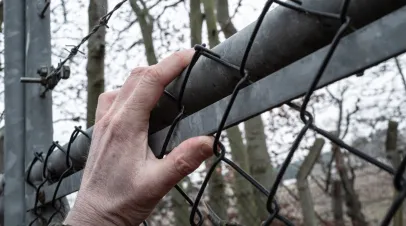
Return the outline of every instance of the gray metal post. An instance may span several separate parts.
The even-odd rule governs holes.
[[[25,225],[25,188],[24,171],[25,167],[24,160],[25,141],[24,130],[25,121],[24,116],[24,92],[23,87],[20,82],[20,77],[24,76],[25,70],[24,68],[25,64],[25,17],[24,13],[25,9],[24,1],[4,0],[5,46],[5,134],[5,141],[4,148],[5,152],[4,165],[5,177],[4,200],[4,225],[9,226],[21,226]]]
[[[33,159],[35,152],[46,151],[53,140],[52,101],[52,96],[49,92],[43,99],[40,95],[44,88],[38,84],[25,84],[25,135],[26,144],[25,149],[25,165],[28,166]],[[25,73],[26,77],[39,77],[37,70],[42,67],[51,65],[51,45],[50,22],[50,11],[46,10],[43,18],[39,17],[45,6],[45,1],[42,0],[26,1],[26,64]],[[41,216],[47,219],[56,211],[50,204],[41,209]],[[27,184],[26,187],[26,195],[34,194],[35,190]],[[65,216],[65,214],[58,214],[53,219],[60,222]],[[66,198],[62,198],[66,201]]]

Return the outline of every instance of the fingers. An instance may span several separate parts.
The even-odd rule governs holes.
[[[129,95],[128,99],[125,102],[123,108],[129,115],[122,116],[125,118],[134,118],[136,116],[140,119],[148,120],[151,111],[155,106],[163,92],[164,88],[184,70],[190,62],[194,53],[193,49],[186,50],[177,52],[166,58],[159,63],[155,65],[145,68],[136,69],[132,76],[136,78],[129,78],[128,81],[123,87],[125,91],[132,90],[130,94],[126,93],[125,95]]]
[[[119,93],[119,89],[103,93],[99,95],[98,101],[95,118],[95,123],[96,123],[108,112],[111,107],[112,104],[116,98],[118,93]]]
[[[184,50],[176,52],[164,59],[159,63],[155,65],[152,66],[157,73],[158,78],[160,85],[165,86],[168,84],[186,68],[189,64],[195,52],[194,49],[186,49],[188,50]]]
[[[162,182],[163,185],[166,185],[162,188],[169,190],[175,185],[182,179],[194,171],[208,158],[213,155],[213,152],[212,145],[213,147],[214,137],[202,136],[189,139],[183,142],[170,153],[165,159],[159,160],[160,164],[157,164],[159,174],[155,176],[158,176],[157,180]],[[161,192],[167,192],[166,190]]]

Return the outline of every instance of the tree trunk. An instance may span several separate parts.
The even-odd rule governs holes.
[[[229,11],[228,0],[217,0],[217,19],[220,25],[221,29],[224,34],[226,38],[228,38],[235,34],[237,31],[237,30],[232,22],[230,17],[229,15]]]
[[[334,180],[332,183],[332,208],[334,219],[334,225],[337,226],[345,226],[344,222],[343,211],[343,204],[341,188],[341,182],[338,180]]]
[[[202,44],[202,29],[203,15],[200,8],[201,4],[200,0],[190,0],[190,12],[189,16],[190,20],[191,40],[191,45],[192,47],[197,44]]]
[[[324,139],[319,138],[315,140],[313,145],[310,149],[308,154],[300,167],[297,176],[297,185],[302,212],[303,213],[304,223],[307,226],[316,226],[317,224],[313,201],[307,178],[311,171],[312,171],[313,167],[317,160],[324,145]]]
[[[397,137],[398,133],[397,126],[398,128],[398,123],[394,121],[389,121],[388,124],[386,143],[385,145],[386,147],[387,157],[391,162],[394,168],[396,169],[399,167],[401,160],[401,156],[397,150]],[[399,209],[397,211],[393,219],[393,226],[403,226],[403,214],[402,216],[403,209],[403,205],[401,205]],[[398,193],[396,189],[394,189],[394,198],[398,197]]]
[[[216,14],[215,13],[215,7],[214,0],[202,0],[202,2],[204,6],[206,23],[207,27],[208,37],[210,48],[213,48],[220,43],[218,35]]]
[[[247,143],[247,151],[248,157],[250,164],[250,169],[251,175],[255,178],[264,186],[268,189],[271,187],[275,179],[275,175],[274,170],[271,163],[270,156],[267,149],[266,142],[266,138],[264,132],[264,127],[263,122],[260,116],[245,121],[245,131]],[[258,191],[254,190],[255,199],[258,210],[258,215],[261,220],[266,220],[269,214],[266,209],[266,205],[267,197],[265,197]]]
[[[247,181],[241,176],[234,177],[233,190],[235,195],[237,199],[237,206],[239,218],[242,225],[260,225],[260,221],[257,215],[257,205],[256,207],[255,197],[253,192],[255,188]],[[246,147],[243,142],[241,132],[237,126],[233,126],[227,130],[227,135],[229,142],[233,161],[241,167],[245,171],[250,174],[248,158],[246,150]],[[239,175],[236,172],[235,175]]]
[[[224,178],[222,174],[222,163],[220,162],[217,166],[212,175],[209,181],[207,189],[209,198],[209,202],[208,203],[209,205],[213,210],[219,218],[226,220],[228,219],[227,213],[228,203],[228,197],[226,197],[225,192],[225,183]],[[216,157],[214,155],[213,157],[208,159],[205,163],[207,170],[211,167]]]
[[[156,58],[152,35],[153,31],[153,27],[154,19],[149,13],[149,11],[144,1],[142,0],[130,0],[130,4],[138,19],[139,24],[143,39],[143,41],[145,48],[145,52],[147,59],[148,65],[152,65],[157,63],[157,58]],[[141,3],[142,7],[142,9],[140,5],[138,4]]]
[[[176,189],[172,189],[170,192],[171,199],[172,205],[172,209],[174,216],[173,215],[174,221],[174,225],[181,226],[188,226],[190,225],[189,220],[189,216],[190,214],[189,209],[189,205],[185,199],[183,197]],[[188,185],[188,189],[191,183],[189,177],[185,177],[183,181],[177,184],[182,188],[181,184],[185,181]],[[188,190],[184,190],[186,194],[188,194]]]
[[[239,178],[234,178],[234,184],[233,188],[237,199],[237,208],[239,212],[240,219],[241,225],[258,225],[261,223],[260,218],[257,214],[257,208],[255,200],[254,191],[255,188],[242,177],[237,177]],[[247,151],[246,147],[243,142],[241,132],[238,127],[239,126],[235,126],[227,129],[227,136],[229,140],[232,157],[235,162],[243,169],[248,173],[250,173],[250,165],[248,159]],[[217,20],[221,27],[224,34],[226,38],[228,38],[237,32],[229,16],[228,5],[228,0],[217,0]]]
[[[210,206],[221,219],[227,219],[227,213],[228,201],[225,195],[225,182],[222,174],[221,167],[222,163],[220,162],[217,167],[215,171],[212,175],[211,179],[208,185],[208,192],[210,200],[209,203]],[[216,22],[215,9],[214,0],[202,0],[204,7],[205,16],[206,20],[206,24],[208,32],[209,45],[211,49],[212,48],[220,43],[219,40]],[[209,168],[212,164],[214,158],[206,160],[206,167]]]
[[[339,147],[335,144],[333,144],[333,152],[335,152],[335,156],[336,168],[338,172],[344,189],[345,195],[345,202],[348,209],[347,214],[351,220],[353,226],[363,226],[368,225],[362,212],[362,206],[357,193],[355,192],[354,183],[353,184],[354,178],[350,179],[348,175],[348,170],[345,164],[343,155]]]
[[[105,48],[106,27],[101,27],[98,32],[91,37],[88,42],[88,59],[86,68],[88,81],[87,88],[87,128],[91,127],[95,121],[95,114],[99,95],[104,92],[104,70]],[[96,25],[99,23],[99,19],[107,12],[108,5],[107,4],[107,0],[91,0],[88,9],[88,14],[89,32]]]

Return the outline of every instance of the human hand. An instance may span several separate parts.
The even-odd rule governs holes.
[[[183,142],[163,159],[157,159],[148,146],[148,132],[150,113],[164,91],[164,87],[176,77],[189,64],[194,53],[193,49],[177,52],[154,66],[135,68],[122,87],[118,90],[104,93],[99,97],[91,145],[79,192],[74,206],[63,223],[75,226],[106,225],[139,225],[148,217],[158,202],[183,178],[198,168],[201,163],[212,155],[213,138],[207,136],[195,137]]]

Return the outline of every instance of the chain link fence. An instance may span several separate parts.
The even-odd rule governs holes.
[[[195,54],[183,77],[176,94],[166,90],[164,95],[173,102],[177,109],[178,115],[173,120],[170,126],[165,129],[166,136],[158,143],[154,143],[152,148],[157,158],[162,158],[169,153],[174,144],[173,139],[179,140],[177,133],[181,121],[190,116],[189,112],[183,101],[185,95],[190,95],[186,88],[195,68],[196,63],[202,58],[206,58],[226,70],[233,70],[238,81],[229,96],[222,100],[223,107],[219,111],[215,111],[219,120],[215,130],[210,133],[215,139],[213,146],[215,158],[204,174],[201,182],[187,188],[180,185],[175,187],[182,202],[176,203],[168,197],[164,198],[150,218],[143,225],[174,225],[176,220],[176,225],[240,225],[241,215],[256,216],[254,210],[247,208],[244,213],[238,211],[236,200],[241,200],[249,206],[251,194],[234,194],[232,188],[228,189],[227,197],[217,200],[212,200],[204,193],[218,165],[223,164],[231,172],[235,180],[243,180],[253,188],[263,201],[263,205],[258,207],[266,211],[267,215],[265,219],[251,219],[255,224],[268,225],[304,225],[297,192],[295,186],[283,183],[283,178],[297,150],[306,134],[312,131],[332,142],[337,148],[341,148],[368,163],[367,170],[362,170],[363,175],[357,177],[368,178],[372,175],[377,178],[382,178],[377,181],[366,179],[368,183],[355,185],[360,194],[381,194],[378,190],[367,191],[382,183],[392,184],[399,193],[394,200],[389,196],[375,197],[366,206],[373,206],[375,202],[387,207],[385,213],[375,214],[374,210],[367,210],[368,214],[372,221],[379,221],[383,225],[388,225],[406,196],[406,191],[403,174],[406,168],[406,160],[402,160],[399,167],[395,169],[386,162],[377,159],[354,147],[349,145],[333,134],[315,125],[314,116],[308,109],[308,105],[315,90],[339,79],[329,77],[330,81],[322,80],[335,72],[327,69],[342,42],[349,43],[351,39],[342,41],[343,37],[352,31],[352,18],[348,16],[348,9],[354,1],[342,0],[339,12],[324,12],[302,6],[300,1],[288,1],[268,0],[265,4],[255,24],[252,28],[248,42],[244,44],[244,51],[240,53],[242,57],[239,64],[232,63],[222,58],[221,54],[206,48],[204,44],[195,46]],[[247,99],[239,99],[240,91],[248,87],[253,88],[253,83],[264,83],[264,79],[257,82],[246,65],[248,60],[254,55],[251,51],[253,45],[256,41],[258,30],[268,28],[261,26],[269,9],[273,3],[310,18],[316,18],[321,21],[328,21],[337,27],[329,44],[323,51],[318,53],[319,63],[311,73],[311,81],[305,89],[304,96],[300,102],[292,102],[296,95],[288,95],[288,98],[281,103],[300,116],[301,128],[278,169],[272,187],[265,187],[240,167],[226,155],[226,149],[220,139],[223,131],[237,122],[229,123],[229,116],[233,114],[233,107],[243,101],[255,101]],[[63,182],[70,176],[78,173],[83,168],[75,167],[75,163],[84,161],[72,155],[72,149],[82,147],[89,148],[92,128],[86,130],[76,127],[66,145],[61,145],[57,142],[53,142],[46,153],[37,153],[28,168],[26,178],[26,182],[35,189],[35,201],[32,210],[37,217],[28,224],[31,225],[40,220],[50,223],[53,217],[61,213],[65,206],[58,200],[65,195],[58,193]],[[106,26],[113,13],[127,1],[123,0],[113,8],[114,9],[100,19],[100,24],[93,29],[78,45],[72,48],[68,57],[39,82],[48,90],[53,89],[62,78],[61,73],[64,64],[78,53],[79,47],[89,39],[102,26]],[[322,191],[317,192],[317,187],[314,182],[309,184],[312,189],[316,215],[323,222],[329,225],[333,221],[326,196]],[[51,217],[47,219],[42,219],[40,206],[49,201],[55,210]],[[215,202],[229,202],[229,207],[226,211],[227,216],[219,216],[213,207]],[[64,165],[52,164],[53,168],[49,167],[50,162],[57,160],[57,150]],[[52,196],[46,195],[44,189],[49,183],[53,184]],[[34,172],[36,164],[42,164],[42,171],[40,175]],[[367,62],[358,68],[364,69],[378,62]],[[184,214],[181,218],[174,213],[173,209],[181,209]],[[32,178],[42,178],[42,183],[33,182]],[[380,57],[380,61],[387,59],[395,54]],[[399,11],[392,19],[401,19]],[[348,76],[356,72],[350,70],[346,72]],[[402,46],[396,53],[404,51]],[[350,60],[351,52],[346,52]],[[399,22],[394,27],[399,26],[403,23]],[[365,196],[361,195],[361,200],[365,200]],[[272,43],[278,40],[267,40]],[[357,45],[364,45],[361,41]]]

